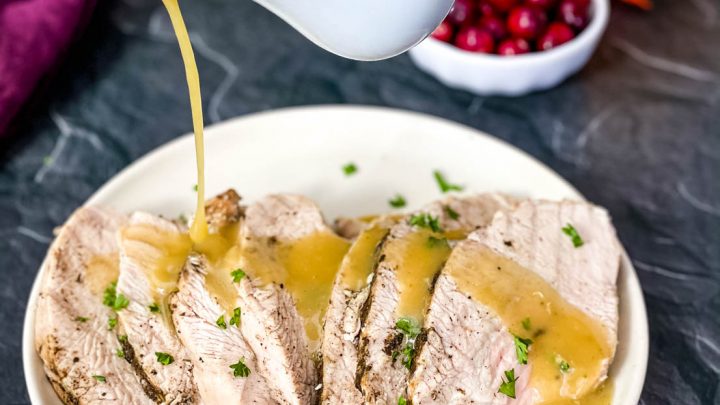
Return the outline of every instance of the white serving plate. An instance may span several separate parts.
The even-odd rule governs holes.
[[[431,174],[434,169],[442,170],[450,181],[463,184],[467,193],[498,191],[536,198],[559,199],[582,199],[581,195],[558,175],[520,150],[473,129],[434,117],[408,112],[380,108],[340,106],[294,108],[245,116],[209,127],[206,132],[206,174],[209,197],[230,187],[235,187],[247,203],[269,193],[281,192],[302,193],[318,202],[329,221],[339,215],[354,216],[389,211],[388,199],[399,193],[405,195],[410,211],[442,196]],[[196,182],[193,138],[185,135],[162,146],[135,162],[110,180],[88,200],[86,204],[108,206],[126,212],[143,210],[168,216],[191,213],[196,198],[192,188]],[[648,329],[645,307],[637,276],[628,257],[624,255],[619,276],[620,318],[618,351],[610,372],[614,385],[614,405],[637,405],[644,382],[648,355]],[[41,362],[34,349],[33,340],[34,313],[39,287],[38,274],[29,298],[23,332],[23,350],[24,370],[29,395],[33,404],[61,404],[44,374]],[[354,176],[346,177],[340,167],[348,162],[355,162],[360,170]]]

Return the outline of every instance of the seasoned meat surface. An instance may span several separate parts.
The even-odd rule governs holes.
[[[44,365],[47,376],[62,401],[69,404],[152,404],[163,400],[161,392],[147,382],[133,367],[131,363],[117,355],[117,349],[122,347],[115,330],[109,330],[107,320],[116,316],[112,310],[103,304],[103,290],[117,278],[117,266],[118,248],[116,240],[116,231],[127,222],[126,217],[108,210],[92,207],[83,207],[76,211],[62,228],[52,245],[42,266],[43,277],[35,316],[35,347]]]

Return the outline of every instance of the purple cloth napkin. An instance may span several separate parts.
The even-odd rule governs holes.
[[[40,79],[48,73],[89,19],[95,4],[95,0],[0,0],[0,138],[5,133],[11,120],[31,94]]]

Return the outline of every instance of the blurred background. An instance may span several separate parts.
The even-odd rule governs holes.
[[[463,123],[517,146],[557,171],[589,199],[610,209],[621,239],[638,271],[648,308],[651,339],[650,359],[642,404],[720,404],[720,84],[720,0],[655,0],[651,11],[614,1],[608,27],[588,65],[555,88],[518,97],[484,96],[448,87],[416,66],[407,54],[379,62],[359,62],[340,58],[313,45],[281,20],[250,0],[181,1],[195,51],[201,78],[206,125],[249,113],[292,106],[319,104],[365,104],[417,111]],[[17,5],[35,0],[0,0],[0,106],[5,128],[0,134],[0,263],[2,274],[0,324],[0,404],[28,403],[21,367],[21,326],[29,289],[52,236],[52,229],[63,222],[67,216],[111,176],[147,152],[192,129],[183,67],[167,14],[159,0],[106,0],[96,3],[78,0],[41,0],[42,7],[52,6],[64,22],[81,28],[40,31],[33,40],[52,48],[37,47],[37,60],[12,58],[14,47],[21,45],[2,28],[30,29],[17,14]],[[27,98],[10,100],[18,69],[28,69]]]

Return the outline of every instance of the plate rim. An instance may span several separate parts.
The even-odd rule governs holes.
[[[333,104],[322,104],[306,106],[296,106],[265,110],[231,118],[204,127],[206,142],[227,127],[231,127],[249,121],[264,120],[282,115],[305,114],[352,114],[393,115],[397,118],[416,120],[434,121],[472,135],[483,142],[488,142],[522,156],[538,166],[544,173],[560,183],[579,199],[586,201],[585,197],[563,177],[541,161],[516,146],[476,128],[432,114],[381,106]],[[23,372],[28,396],[32,404],[42,404],[41,384],[49,384],[47,379],[30,378],[34,373],[33,365],[39,360],[34,347],[34,330],[35,310],[43,273],[44,259],[35,276],[27,301],[23,323],[22,336],[22,348]],[[640,400],[646,378],[649,353],[649,327],[645,300],[636,270],[621,242],[621,264],[628,272],[628,279],[631,283],[633,307],[644,324],[632,326],[641,328],[642,336],[636,336],[638,348],[636,355],[640,356],[640,369],[633,373],[642,382],[632,393],[632,403],[636,403]],[[128,177],[150,165],[156,160],[193,141],[193,133],[184,133],[153,148],[110,177],[86,200],[79,207],[99,203]]]

